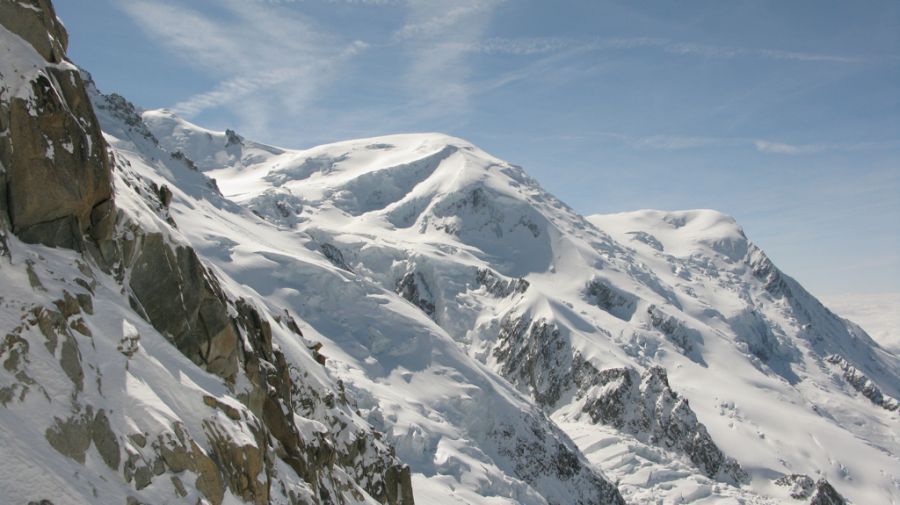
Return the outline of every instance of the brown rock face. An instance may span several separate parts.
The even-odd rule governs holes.
[[[238,372],[238,339],[217,281],[202,264],[193,249],[183,246],[171,247],[161,234],[153,233],[142,237],[130,278],[130,287],[134,296],[131,304],[139,313],[143,313],[155,328],[171,339],[181,352],[211,372],[230,380]]]
[[[0,169],[0,212],[0,228],[9,228],[25,242],[83,250],[84,233],[89,233],[96,240],[103,240],[111,236],[113,215],[111,200],[110,164],[105,143],[79,72],[70,66],[57,64],[64,60],[67,37],[48,0],[30,0],[17,2],[0,1],[0,24],[27,41],[49,64],[37,71],[30,83],[32,98],[28,100],[0,95],[0,129],[9,133],[0,137],[0,163],[5,170]]]
[[[18,0],[0,2],[0,21],[7,29],[21,37],[34,47],[43,58],[52,63],[59,63],[64,59],[68,41],[67,32],[58,19],[50,0]]]

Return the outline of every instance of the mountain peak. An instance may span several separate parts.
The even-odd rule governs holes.
[[[718,253],[734,261],[742,259],[747,253],[749,244],[742,228],[732,216],[710,209],[697,209],[680,211],[642,210],[612,214],[602,214],[592,215],[587,218],[592,224],[616,237],[623,243],[639,243],[673,255],[685,257],[697,252]]]

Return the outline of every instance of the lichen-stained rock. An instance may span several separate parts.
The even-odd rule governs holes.
[[[173,430],[160,435],[153,445],[167,469],[177,474],[188,470],[197,476],[194,485],[213,505],[221,505],[225,492],[225,486],[222,480],[219,469],[216,464],[202,448],[187,432],[183,424],[177,422],[173,426]]]
[[[56,419],[53,425],[47,429],[45,436],[50,445],[61,454],[83,464],[85,460],[85,454],[91,443],[91,430],[93,422],[93,409],[89,406],[82,412],[74,415],[67,419]]]
[[[244,443],[240,440],[233,437],[230,431],[215,421],[207,420],[204,424],[204,430],[212,448],[212,457],[221,473],[226,478],[228,487],[233,494],[245,502],[257,505],[265,505],[269,503],[269,490],[270,480],[267,470],[271,471],[271,461],[267,461],[265,432],[258,426],[250,426],[255,443]]]
[[[77,71],[52,69],[32,82],[34,100],[13,99],[9,104],[0,103],[0,114],[8,114],[10,135],[0,138],[5,144],[3,164],[7,167],[7,203],[12,229],[23,241],[82,250],[82,234],[95,226],[94,236],[104,239],[111,230],[107,211],[95,213],[94,208],[109,201],[111,197],[109,166],[105,144]]]
[[[87,405],[67,419],[56,418],[53,425],[45,431],[45,437],[52,447],[65,456],[83,464],[85,460],[85,455],[92,442],[100,454],[104,463],[113,470],[118,470],[121,455],[117,436],[112,429],[105,411],[101,409],[95,412],[93,406]]]
[[[119,468],[121,456],[120,449],[116,433],[113,431],[108,418],[104,410],[100,409],[94,417],[91,428],[91,437],[94,444],[107,466],[114,470]]]

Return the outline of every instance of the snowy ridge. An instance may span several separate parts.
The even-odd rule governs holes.
[[[662,212],[650,211],[583,218],[544,191],[517,167],[497,159],[459,139],[434,133],[365,139],[270,155],[254,164],[242,163],[207,169],[225,195],[286,230],[312,237],[311,247],[339,260],[354,276],[395,292],[412,303],[409,308],[436,322],[472,358],[500,372],[531,397],[577,441],[592,429],[605,432],[581,415],[578,399],[593,394],[569,378],[573,363],[588,362],[595,370],[664,367],[673,390],[690,401],[690,407],[724,455],[735,460],[750,474],[749,484],[736,487],[711,479],[681,450],[657,446],[644,433],[598,450],[589,436],[581,450],[610,475],[625,482],[636,468],[658,468],[645,486],[622,488],[627,500],[640,503],[652,496],[695,495],[694,500],[726,501],[734,496],[760,503],[788,496],[768,475],[808,474],[827,478],[840,492],[858,502],[898,499],[896,414],[880,409],[856,390],[826,358],[835,353],[850,361],[889,397],[898,389],[898,361],[855,327],[842,322],[778,269],[752,244],[732,218],[713,211]],[[559,336],[554,352],[542,348],[543,360],[525,360],[529,368],[508,367],[497,355],[505,321],[522,319],[550,323]],[[624,466],[610,448],[644,446],[636,455],[665,454]],[[182,137],[166,140],[161,134],[162,144],[178,150],[190,143]],[[498,289],[498,280],[506,285],[521,282],[525,289]],[[785,409],[772,417],[772,401]]]
[[[173,195],[167,211],[178,230],[216,270],[224,286],[277,312],[285,307],[295,313],[305,338],[323,344],[318,351],[326,358],[330,373],[340,379],[358,408],[373,427],[384,434],[399,458],[413,467],[414,492],[471,500],[476,496],[492,497],[499,503],[617,503],[615,488],[581,456],[575,445],[538,410],[516,394],[503,380],[470,360],[432,321],[389,291],[336,266],[318,251],[320,245],[305,235],[287,233],[223,199],[185,159],[162,156],[165,141],[148,139],[139,127],[123,127],[118,115],[101,112],[100,121],[124,137],[107,137],[129,177],[151,185],[171,187]],[[105,96],[93,94],[99,112],[115,109]],[[483,420],[476,412],[494,411],[496,415]],[[469,484],[458,488],[454,483],[461,480]],[[154,130],[153,139],[163,138]]]

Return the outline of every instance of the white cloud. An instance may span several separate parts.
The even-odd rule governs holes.
[[[870,151],[899,148],[900,141],[863,142],[859,143],[830,143],[796,144],[780,141],[743,137],[724,137],[671,134],[635,135],[606,131],[594,132],[580,132],[574,135],[561,135],[553,138],[573,140],[604,139],[640,150],[680,150],[715,147],[745,148],[750,147],[759,152],[777,155],[806,155],[832,151],[850,152],[855,151]]]
[[[653,135],[651,136],[629,140],[633,146],[640,148],[645,148],[657,150],[679,150],[713,146],[734,143],[732,139],[695,136],[671,135]]]
[[[876,293],[836,294],[820,297],[824,304],[841,316],[849,319],[858,324],[877,341],[884,347],[900,355],[900,292],[896,293]]]
[[[776,142],[765,140],[754,140],[753,143],[755,149],[761,152],[773,154],[785,154],[790,155],[809,154],[816,153],[836,147],[819,144],[809,144],[799,145]]]
[[[403,26],[392,34],[391,40],[396,44],[400,44],[411,58],[405,78],[406,87],[414,99],[411,104],[413,116],[446,118],[465,117],[470,109],[470,100],[473,90],[469,81],[471,73],[467,47],[480,44],[489,26],[493,12],[503,0],[462,0],[451,2],[436,0],[409,0],[407,18]]]
[[[602,51],[606,50],[652,48],[671,54],[721,59],[732,59],[740,57],[752,57],[770,60],[813,62],[850,63],[868,62],[868,58],[820,53],[790,51],[771,49],[759,49],[722,45],[702,44],[649,37],[595,38],[537,37],[539,38],[490,38],[480,42],[459,47],[465,51],[486,54],[529,55],[544,54],[566,50]]]
[[[188,64],[220,82],[212,89],[183,99],[172,108],[189,117],[211,108],[224,107],[233,111],[243,119],[264,126],[260,117],[275,116],[274,111],[301,112],[323,87],[334,80],[341,65],[367,47],[360,41],[343,41],[333,35],[321,32],[314,22],[292,9],[279,6],[274,2],[238,0],[221,0],[212,11],[202,11],[160,0],[139,0],[121,4],[121,8],[151,36]]]

